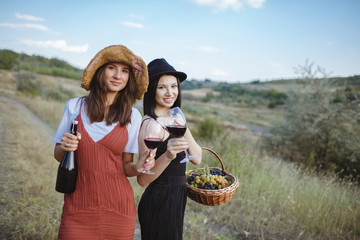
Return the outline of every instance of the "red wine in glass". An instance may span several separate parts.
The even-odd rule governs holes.
[[[167,121],[166,128],[170,134],[176,138],[182,137],[185,133],[187,128],[186,125],[186,120],[185,116],[179,107],[174,107],[176,108],[171,108],[169,111],[169,116],[171,117],[167,119]],[[180,161],[180,163],[184,163],[191,160],[196,158],[196,156],[193,156],[189,155],[187,150],[185,150],[185,157],[184,159]]]
[[[144,130],[142,136],[144,143],[149,150],[153,150],[160,146],[160,145],[163,141],[165,136],[165,130],[161,124],[156,120],[152,118],[148,118],[143,121]],[[140,170],[139,168],[138,171],[143,173],[150,174],[154,174],[154,172],[150,171],[150,170],[143,166]]]
[[[162,139],[158,138],[145,138],[144,141],[146,146],[151,150],[155,149],[160,146],[161,142],[162,144]]]
[[[166,126],[166,127],[170,134],[177,138],[184,136],[184,135],[186,131],[186,126],[176,125],[170,125]]]

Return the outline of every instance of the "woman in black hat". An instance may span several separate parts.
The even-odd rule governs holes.
[[[167,139],[157,148],[155,159],[155,167],[151,169],[155,175],[145,174],[138,175],[137,180],[141,186],[145,186],[149,185],[142,196],[138,206],[138,214],[141,227],[141,235],[143,240],[148,239],[172,239],[170,240],[182,239],[184,214],[186,203],[186,183],[185,176],[186,164],[180,162],[184,157],[186,148],[190,154],[197,157],[190,162],[197,165],[201,162],[202,151],[200,146],[195,141],[189,129],[187,129],[183,138],[174,138],[167,133]],[[163,119],[162,116],[167,115],[168,111],[172,108],[181,106],[181,96],[180,83],[186,79],[187,75],[182,72],[176,71],[164,58],[154,60],[148,64],[149,80],[148,91],[145,93],[143,102],[144,116],[143,122],[150,117],[162,123]],[[145,145],[141,138],[139,138],[139,152],[141,153],[147,150]],[[142,126],[138,135],[141,137],[145,129]]]

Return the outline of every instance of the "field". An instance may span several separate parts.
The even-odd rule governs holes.
[[[266,108],[248,108],[229,105],[209,104],[194,100],[184,100],[183,104],[191,123],[190,128],[196,132],[196,118],[214,118],[224,125],[224,129],[219,135],[207,140],[199,140],[200,145],[213,149],[223,160],[225,169],[238,177],[240,184],[232,200],[225,204],[213,207],[201,205],[189,199],[185,214],[184,239],[290,239],[360,239],[360,190],[358,186],[332,177],[319,176],[312,173],[304,173],[295,165],[287,163],[280,159],[271,158],[259,148],[261,136],[266,129],[281,118],[281,109],[270,110]],[[58,164],[53,157],[53,146],[52,137],[61,117],[65,102],[46,100],[39,97],[25,96],[16,91],[15,72],[0,70],[0,148],[1,152],[0,165],[0,190],[1,194],[0,211],[0,239],[56,239],[59,225],[63,196],[54,190],[56,173]],[[87,93],[81,90],[77,81],[43,75],[38,75],[43,83],[57,88],[60,82],[64,88],[76,90],[76,95],[81,96]],[[199,167],[211,166],[220,167],[219,161],[210,153],[204,152],[203,162]],[[137,184],[135,178],[129,178],[134,190],[136,205],[144,189]],[[135,239],[140,239],[140,232],[138,224],[135,233]],[[189,163],[187,169],[194,169]],[[197,94],[202,94],[198,89]]]

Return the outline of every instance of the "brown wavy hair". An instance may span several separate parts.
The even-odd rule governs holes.
[[[125,126],[131,122],[132,107],[136,101],[137,89],[136,83],[132,68],[129,66],[130,69],[129,74],[129,79],[124,89],[118,92],[115,98],[113,103],[111,104],[107,113],[107,115],[105,111],[106,107],[106,96],[107,90],[104,79],[104,72],[108,63],[98,68],[91,81],[89,89],[90,91],[89,95],[85,97],[86,109],[86,113],[89,118],[91,123],[96,122],[101,122],[105,119],[107,125],[119,122],[121,126]]]

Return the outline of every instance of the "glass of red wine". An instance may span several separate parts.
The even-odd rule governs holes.
[[[143,134],[143,136],[144,142],[148,149],[151,150],[158,148],[163,141],[165,136],[165,130],[161,124],[159,122],[152,118],[147,118],[149,119],[144,120],[145,128]],[[154,174],[154,172],[150,171],[148,168],[144,167],[140,169],[137,170],[140,172],[148,174]]]
[[[185,133],[187,128],[186,124],[186,120],[185,116],[182,111],[179,107],[174,107],[176,108],[171,108],[169,111],[170,118],[166,120],[166,128],[167,130],[172,136],[176,138],[183,137]],[[184,159],[180,161],[180,163],[184,163],[196,158],[196,156],[193,156],[188,154],[187,150],[185,150],[185,157]]]

